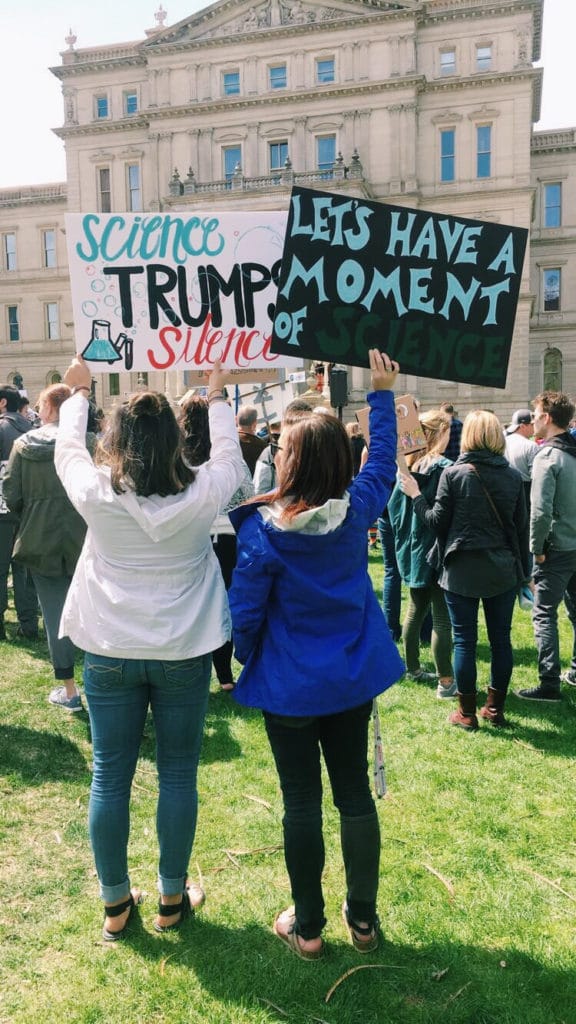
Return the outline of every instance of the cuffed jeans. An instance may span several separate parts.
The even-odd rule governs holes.
[[[550,549],[545,561],[534,566],[534,580],[535,588],[533,614],[533,623],[536,643],[538,651],[538,670],[540,686],[559,689],[561,673],[557,610],[563,598],[574,633],[571,668],[576,673],[576,550],[564,551]]]
[[[85,657],[84,682],[92,733],[94,767],[89,806],[89,828],[102,899],[109,904],[129,895],[130,883],[127,860],[130,792],[149,704],[154,718],[156,736],[159,791],[156,822],[159,846],[158,891],[164,895],[176,895],[183,891],[195,833],[197,814],[197,770],[200,754],[211,672],[211,654],[180,661],[138,660],[111,658],[86,653]]]
[[[372,706],[371,702],[338,714],[309,718],[293,718],[264,714],[266,728],[279,776],[284,802],[284,852],[296,912],[296,930],[305,940],[318,937],[325,923],[322,878],[325,856],[322,828],[322,792],[320,750],[323,754],[335,804],[340,813],[342,851],[345,869],[349,916],[354,921],[375,924],[379,869],[380,843],[379,822],[369,784],[367,756],[368,730]]]
[[[498,691],[507,692],[513,670],[513,656],[511,640],[511,626],[517,591],[516,587],[490,598],[476,598],[445,591],[445,597],[452,625],[453,634],[454,676],[459,694],[470,694],[476,691],[477,674],[476,657],[479,605],[482,600],[491,653],[491,672],[489,685]]]

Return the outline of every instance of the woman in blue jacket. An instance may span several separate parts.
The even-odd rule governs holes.
[[[238,534],[238,560],[229,594],[236,656],[245,666],[236,686],[235,698],[240,704],[261,708],[281,784],[284,804],[284,847],[294,906],[276,915],[274,933],[303,959],[318,959],[324,950],[321,935],[325,922],[321,879],[324,863],[320,750],[324,756],[334,800],[341,817],[341,837],[347,889],[342,913],[353,944],[359,952],[370,952],[378,943],[377,895],[380,845],[379,824],[367,772],[368,727],[373,698],[399,679],[404,669],[372,587],[367,568],[366,532],[386,504],[395,479],[396,421],[392,390],[399,368],[387,355],[371,350],[372,391],[369,395],[371,445],[367,465],[352,482],[352,451],[344,427],[335,417],[309,414],[281,433],[277,468],[279,485],[270,495],[230,513]]]

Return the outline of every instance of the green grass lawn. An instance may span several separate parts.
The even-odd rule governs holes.
[[[361,958],[351,947],[340,918],[343,884],[337,816],[328,798],[325,804],[327,956],[318,964],[299,961],[271,934],[274,913],[291,903],[281,848],[281,797],[259,714],[239,708],[213,684],[200,772],[200,817],[191,873],[207,890],[207,906],[179,932],[158,936],[151,928],[156,899],[154,727],[148,723],[133,791],[130,857],[132,879],[149,893],[127,941],[110,947],[100,940],[102,913],[85,824],[92,757],[87,715],[70,715],[46,703],[52,680],[45,642],[11,641],[0,643],[0,1023],[167,1024],[281,1024],[573,1024],[576,1020],[576,790],[576,693],[565,688],[561,707],[509,700],[510,731],[498,731],[486,724],[472,736],[445,724],[451,702],[436,700],[434,687],[402,681],[380,699],[389,793],[379,804],[383,840],[379,905],[385,939],[377,953]],[[515,687],[536,684],[535,655],[530,615],[515,610]],[[488,649],[483,631],[479,651],[479,685],[486,687]],[[571,630],[561,611],[563,664],[569,664]],[[380,554],[370,555],[376,589],[382,584]],[[349,970],[362,967],[342,980],[326,1003],[330,990]],[[13,613],[8,614],[8,633],[15,633]]]

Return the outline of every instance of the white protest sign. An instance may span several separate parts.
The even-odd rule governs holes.
[[[237,212],[192,214],[183,212],[164,214],[66,214],[66,228],[77,352],[83,355],[94,372],[111,373],[120,370],[208,370],[217,358],[229,369],[243,370],[285,367],[293,370],[302,366],[302,360],[270,353],[270,342],[287,218],[286,212]]]

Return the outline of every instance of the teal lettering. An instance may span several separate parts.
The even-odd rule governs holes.
[[[426,222],[420,233],[419,237],[416,241],[412,254],[415,257],[421,257],[425,248],[427,249],[427,258],[433,260],[437,260],[437,250],[436,237],[434,229],[434,221],[431,216]]]
[[[342,302],[351,303],[357,302],[363,290],[365,283],[365,273],[363,268],[356,260],[345,260],[338,268],[336,283],[336,288],[338,297]]]
[[[501,265],[503,265],[505,274],[515,274],[513,236],[510,231],[505,242],[493,262],[489,265],[488,269],[499,273]]]
[[[443,237],[447,255],[447,259],[449,263],[453,252],[464,229],[464,225],[460,222],[456,222],[453,229],[450,228],[450,224],[448,220],[439,220],[439,227]]]
[[[90,244],[90,248],[86,253],[82,247],[82,243],[76,243],[76,252],[80,259],[87,261],[92,261],[96,259],[98,254],[98,243],[92,233],[91,226],[93,221],[97,226],[101,220],[96,214],[87,214],[82,221],[82,225],[85,237]]]
[[[309,285],[312,279],[315,281],[318,293],[318,301],[323,302],[329,300],[324,290],[323,275],[324,257],[321,257],[308,271],[303,265],[297,257],[293,255],[288,277],[284,286],[280,293],[282,295],[288,297],[295,281],[302,280],[304,285]]]
[[[451,273],[447,271],[447,291],[444,306],[437,312],[448,320],[450,317],[450,309],[452,302],[456,301],[460,306],[463,313],[464,319],[468,319],[472,303],[480,287],[480,283],[477,279],[473,278],[467,292],[457,277]]]
[[[433,314],[434,312],[434,304],[433,299],[428,299],[427,295],[428,289],[428,284],[422,285],[421,281],[430,281],[433,269],[429,268],[416,269],[418,268],[410,268],[410,290],[408,303],[410,310],[417,310]]]
[[[400,223],[401,211],[393,211],[391,215],[391,223],[389,243],[386,255],[397,255],[396,250],[397,245],[401,245],[401,256],[410,256],[410,237],[413,225],[416,218],[416,214],[412,212],[407,214],[407,223],[404,227],[400,227]]]
[[[303,225],[301,222],[301,207],[300,196],[294,195],[292,199],[293,221],[291,229],[291,235],[312,235],[312,227],[309,225]]]
[[[508,293],[510,289],[510,278],[507,278],[493,285],[482,288],[480,295],[480,299],[487,298],[489,305],[488,312],[483,322],[484,325],[493,325],[497,324],[497,308],[498,300],[501,294]]]
[[[346,243],[350,249],[356,251],[364,248],[370,240],[370,229],[367,223],[368,219],[373,215],[373,211],[366,207],[360,206],[356,209],[356,201],[354,201],[354,205],[357,221],[357,232],[350,229],[345,231],[345,235]]]
[[[391,293],[396,304],[396,310],[398,315],[403,315],[408,311],[402,299],[400,276],[400,267],[396,267],[388,276],[384,276],[377,270],[375,270],[371,286],[367,294],[360,304],[370,311],[376,297],[380,291],[386,299]]]
[[[330,211],[332,204],[332,199],[325,197],[314,197],[312,201],[314,209],[314,228],[311,240],[313,241],[325,239],[330,241],[330,228],[327,222],[327,211]]]
[[[304,320],[307,314],[307,308],[305,307],[291,313],[285,312],[279,313],[274,322],[274,329],[278,337],[282,340],[291,345],[299,345],[298,337],[301,332],[302,326],[302,320]]]
[[[456,263],[470,263],[477,264],[478,254],[476,244],[476,239],[482,232],[483,228],[480,226],[476,227],[465,227],[458,254],[455,260]]]

